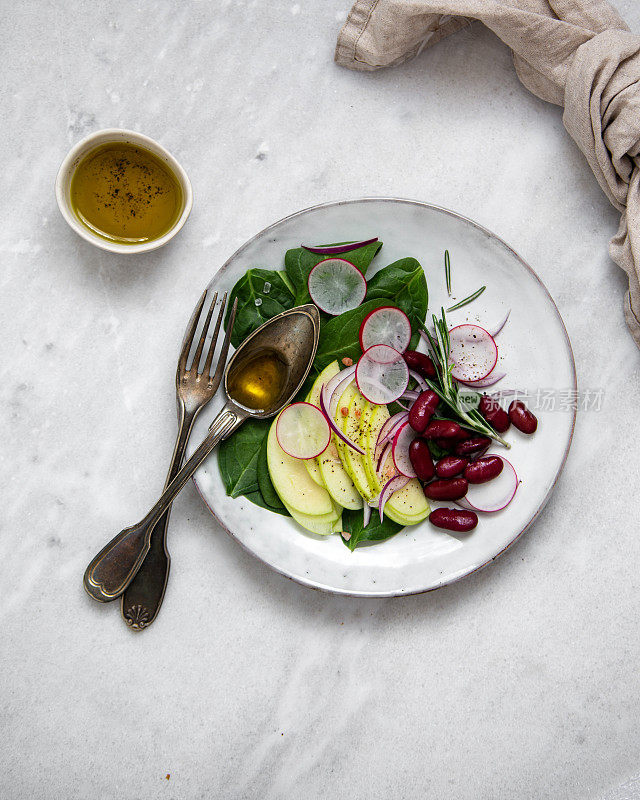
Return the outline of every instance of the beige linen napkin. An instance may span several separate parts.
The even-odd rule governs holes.
[[[414,0],[357,0],[338,38],[335,59],[338,64],[355,70],[372,70],[404,62],[475,20],[483,22],[513,50],[516,73],[525,87],[544,100],[564,106],[563,124],[585,155],[599,183],[613,205],[621,212],[620,228],[609,244],[612,259],[629,274],[629,290],[625,304],[625,318],[636,343],[640,348],[640,36],[631,34],[623,21],[606,0]]]

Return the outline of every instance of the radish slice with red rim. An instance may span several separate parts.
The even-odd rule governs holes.
[[[411,462],[409,454],[409,448],[412,441],[418,436],[407,420],[399,429],[395,435],[392,450],[394,463],[398,471],[403,475],[409,478],[416,477],[416,473]]]
[[[458,382],[473,388],[483,388],[491,386],[501,380],[506,376],[507,372],[496,372],[492,370],[487,377],[474,381],[467,381],[458,379]]]
[[[494,513],[503,509],[512,501],[516,493],[519,483],[516,471],[512,464],[504,457],[498,456],[503,462],[503,470],[497,477],[483,484],[470,484],[466,496],[456,503],[465,509],[486,513]]]
[[[367,350],[359,360],[356,369],[356,381],[360,392],[369,402],[379,405],[391,403],[401,397],[407,387],[409,378],[408,368],[401,354],[386,345],[375,345]]]
[[[377,242],[379,238],[375,237],[370,239],[357,242],[323,246],[311,246],[301,245],[302,249],[315,254],[326,255],[335,255],[342,254],[361,247]]]
[[[279,445],[286,454],[298,459],[309,459],[319,456],[328,446],[330,439],[330,427],[322,411],[312,404],[305,402],[299,402],[286,407],[279,416],[276,425],[276,434]]]
[[[332,432],[343,442],[362,455],[365,455],[365,451],[342,432],[337,425],[333,416],[330,416],[326,396],[326,392],[323,390],[320,395],[320,408]]]
[[[453,328],[449,331],[450,347],[450,358],[453,365],[451,375],[458,380],[470,382],[475,382],[487,378],[497,363],[498,353],[497,346],[493,338],[485,329],[473,324],[463,324]]]
[[[366,281],[361,272],[350,262],[343,259],[334,258],[321,261],[311,270],[308,280],[308,290],[312,300],[318,308],[328,314],[336,316],[353,309],[361,304],[366,294]]]
[[[384,486],[380,494],[378,502],[378,508],[381,522],[383,519],[384,507],[388,499],[394,492],[398,491],[406,486],[410,479],[404,476],[394,476]]]
[[[367,315],[361,325],[359,335],[361,348],[364,352],[371,347],[380,344],[387,345],[402,353],[408,348],[412,333],[410,321],[406,314],[397,307],[386,306],[374,310]]]

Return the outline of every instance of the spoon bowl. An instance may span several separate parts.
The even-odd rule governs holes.
[[[275,416],[292,400],[301,388],[312,366],[319,340],[320,320],[318,309],[312,303],[287,310],[266,322],[242,342],[228,363],[223,377],[227,402],[210,425],[209,433],[167,486],[159,500],[139,523],[123,530],[106,545],[87,567],[84,578],[84,586],[89,595],[100,602],[109,602],[123,594],[139,570],[150,548],[152,531],[158,521],[199,466],[219,442],[226,438],[248,418],[267,418]],[[263,368],[268,361],[269,371]]]

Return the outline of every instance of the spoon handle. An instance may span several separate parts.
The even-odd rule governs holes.
[[[97,554],[86,569],[84,577],[84,586],[89,595],[100,602],[108,602],[117,598],[124,592],[133,579],[149,550],[152,530],[156,523],[200,465],[218,443],[229,435],[246,419],[247,414],[228,402],[210,425],[209,433],[176,475],[147,515],[137,524],[122,531]]]

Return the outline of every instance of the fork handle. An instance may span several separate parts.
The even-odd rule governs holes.
[[[229,436],[249,415],[228,401],[213,422],[206,437],[179,471],[147,515],[137,524],[122,531],[97,554],[86,569],[84,577],[84,586],[89,595],[100,602],[108,602],[120,596],[131,582],[141,565],[149,549],[152,529],[196,470],[218,443]]]
[[[140,631],[147,627],[155,620],[163,601],[168,580],[171,560],[166,544],[168,527],[171,508],[167,508],[154,527],[150,539],[150,548],[135,576],[121,597],[121,616],[129,627],[136,631]],[[187,409],[183,401],[179,398],[178,405],[178,432],[174,450],[164,488],[165,489],[179,471],[193,424],[202,406]]]

